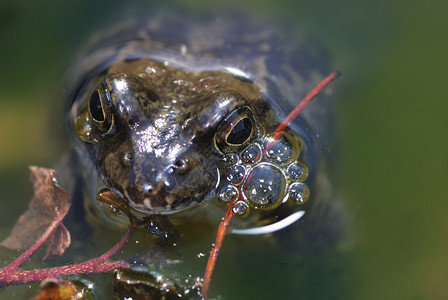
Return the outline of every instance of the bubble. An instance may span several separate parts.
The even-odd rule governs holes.
[[[259,146],[255,144],[253,145],[252,145],[245,150],[242,155],[242,160],[246,163],[254,163],[258,161],[261,157],[261,150]]]
[[[231,183],[233,184],[237,184],[241,182],[243,180],[245,173],[245,169],[244,167],[240,165],[236,165],[231,168],[230,169],[227,176],[227,180]]]
[[[232,211],[236,216],[243,217],[247,216],[250,210],[249,206],[246,202],[242,201],[236,201],[232,208]]]
[[[250,204],[256,208],[270,209],[275,207],[282,203],[282,201],[285,196],[285,188],[286,182],[284,176],[278,168],[270,164],[262,163],[253,168],[249,175],[244,187],[244,192]]]
[[[236,199],[237,198],[239,193],[238,192],[237,188],[231,185],[225,185],[219,190],[218,195],[218,200],[219,200],[225,203],[228,203]]]
[[[239,155],[233,154],[232,155],[224,157],[223,160],[227,165],[231,166],[236,165],[240,163],[240,160],[238,156]]]
[[[301,205],[307,202],[309,198],[310,194],[310,191],[307,185],[303,183],[294,183],[290,185],[289,192],[289,199],[290,199],[295,203],[299,205]]]
[[[116,205],[112,205],[112,204],[108,206],[108,211],[111,216],[116,216],[120,214],[120,210]]]
[[[297,162],[290,165],[287,170],[288,174],[295,180],[302,182],[306,180],[308,178],[309,172],[308,168],[305,163],[299,162]]]
[[[293,147],[290,141],[284,136],[282,136],[279,140],[275,140],[271,139],[269,140],[266,153],[268,158],[272,161],[275,162],[280,163],[284,163],[288,161],[291,157],[293,153]]]

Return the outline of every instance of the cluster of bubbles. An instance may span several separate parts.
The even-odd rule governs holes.
[[[232,212],[239,217],[248,215],[250,208],[268,210],[272,209],[289,200],[299,205],[303,204],[308,200],[310,192],[308,187],[304,182],[308,176],[308,168],[305,163],[298,161],[301,149],[296,139],[285,132],[281,138],[275,140],[273,135],[265,137],[261,142],[253,143],[240,152],[228,155],[224,158],[228,169],[223,172],[217,194],[218,199],[225,204],[233,203]]]

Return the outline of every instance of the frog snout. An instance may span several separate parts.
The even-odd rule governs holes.
[[[176,160],[172,167],[174,171],[175,172],[181,174],[185,174],[187,173],[192,169],[194,165],[194,161],[193,159],[185,158],[179,158],[181,159]]]
[[[130,202],[135,209],[144,212],[172,213],[195,204],[203,201],[216,185],[217,179],[216,166],[193,155],[194,156],[183,156],[179,158],[175,158],[169,161],[142,160],[141,165],[134,169],[135,179],[131,181],[127,192]]]

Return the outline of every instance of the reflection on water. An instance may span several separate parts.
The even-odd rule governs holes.
[[[284,298],[309,297],[320,293],[323,298],[337,295],[348,297],[351,293],[348,285],[351,275],[351,243],[344,240],[346,212],[337,200],[320,158],[310,165],[313,172],[307,182],[312,190],[311,206],[308,215],[295,224],[277,233],[253,236],[239,235],[227,235],[212,281],[210,296],[221,295],[224,299],[269,298],[280,297]],[[68,55],[58,54],[50,64],[46,47],[42,49],[37,62],[24,60],[10,68],[12,73],[25,66],[36,78],[17,97],[25,98],[13,104],[8,100],[4,105],[11,105],[12,115],[5,124],[6,132],[4,139],[10,141],[12,147],[34,149],[31,153],[24,151],[17,153],[17,163],[5,162],[5,168],[27,171],[23,164],[29,163],[47,165],[57,164],[63,147],[53,140],[62,140],[63,129],[61,112],[62,103],[52,104],[58,91],[53,91],[56,74],[69,63],[61,62]],[[225,208],[215,201],[204,205],[185,216],[174,216],[170,219],[178,228],[181,238],[172,245],[160,245],[157,239],[141,230],[135,235],[125,249],[117,258],[130,259],[137,262],[135,266],[150,264],[149,268],[179,283],[203,276],[208,255]],[[84,261],[104,253],[117,242],[123,233],[121,228],[93,223],[86,223],[81,201],[75,201],[64,223],[71,230],[72,244],[63,257],[50,258],[48,264],[40,261],[38,253],[25,268],[29,269]],[[101,299],[112,294],[112,276],[77,276],[73,279],[95,286],[94,291]],[[2,229],[6,235],[17,217],[25,208],[31,193],[24,188],[18,190],[28,191],[23,195],[19,195],[14,188],[5,186],[2,190],[24,200],[14,207],[9,218],[4,218]],[[30,291],[24,287],[7,287],[3,292],[4,296],[15,294],[24,297],[32,294],[36,287],[35,283]],[[19,145],[13,138],[22,131],[38,140],[27,140],[30,146]],[[282,207],[275,212],[278,220],[291,214],[291,207]],[[38,74],[42,64],[43,59],[48,65],[46,77]],[[3,251],[5,261],[13,260],[15,252]],[[23,178],[10,178],[14,183],[29,184]],[[232,225],[239,227],[243,220],[233,220]],[[11,89],[4,92],[13,95],[19,90]],[[85,38],[78,31],[74,38]],[[53,46],[65,50],[66,44]],[[31,38],[24,34],[23,43]],[[322,151],[310,145],[309,150]],[[55,37],[61,34],[53,28]],[[62,181],[68,184],[70,177]],[[320,153],[313,153],[312,156],[318,157]],[[303,74],[309,69],[300,69]],[[303,97],[298,92],[294,97]],[[73,41],[67,41],[67,45],[72,45]],[[42,150],[36,152],[38,144]],[[13,81],[14,86],[21,83]],[[9,206],[3,201],[4,208]],[[317,65],[310,68],[317,70]],[[14,26],[25,26],[20,23]]]
[[[333,151],[332,169],[329,176],[339,195],[356,243],[354,255],[351,240],[327,248],[318,237],[311,237],[305,245],[290,239],[291,231],[300,230],[292,227],[273,236],[228,236],[221,251],[210,293],[227,299],[274,298],[284,294],[286,298],[321,299],[379,299],[442,299],[446,295],[447,261],[446,219],[444,215],[447,207],[446,193],[440,189],[447,184],[447,144],[442,137],[446,135],[445,98],[437,86],[443,86],[444,75],[439,58],[447,52],[444,10],[436,6],[384,1],[368,3],[293,1],[227,1],[214,10],[247,6],[249,14],[262,15],[269,19],[286,20],[322,41],[334,67],[344,72],[340,84],[346,88],[331,96],[338,104],[333,117],[338,118],[336,134],[337,152]],[[28,182],[27,164],[53,166],[65,145],[58,145],[64,128],[60,123],[63,103],[56,103],[60,78],[71,62],[73,49],[77,49],[89,31],[114,17],[115,13],[125,11],[131,4],[119,1],[95,4],[55,2],[45,7],[41,3],[4,1],[0,5],[0,66],[0,200],[0,237],[6,237],[18,216],[25,210],[32,195],[31,186]],[[201,223],[201,212],[191,226],[182,228],[186,238],[182,250],[182,270],[176,265],[179,255],[174,248],[166,253],[172,263],[163,267],[163,272],[178,278],[202,275],[206,258],[199,253],[207,253],[217,225],[207,227]],[[71,227],[74,241],[65,258],[52,258],[48,264],[61,265],[68,259],[81,262],[86,257],[94,257],[110,248],[123,233],[117,229]],[[155,244],[151,237],[139,232],[119,257],[126,258]],[[1,298],[12,297],[28,299],[35,295],[36,285],[6,287],[0,292]],[[207,1],[177,1],[176,6],[208,15],[212,9]],[[17,252],[1,248],[0,261],[5,264],[17,256]],[[87,278],[98,285],[111,281],[110,274]],[[43,267],[40,252],[24,268]],[[143,9],[144,2],[135,0],[133,5]],[[357,271],[356,277],[351,272],[352,265]],[[333,222],[327,218],[319,218],[324,222]],[[428,100],[422,109],[422,99]]]

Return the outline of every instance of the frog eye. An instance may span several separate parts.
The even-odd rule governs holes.
[[[253,129],[253,125],[252,121],[249,117],[245,117],[239,120],[238,120],[226,137],[226,142],[231,145],[240,145],[247,141],[250,136],[251,136]]]
[[[90,98],[89,105],[89,111],[91,116],[94,121],[99,122],[104,122],[105,118],[104,111],[101,103],[100,92],[96,89],[92,94]]]
[[[113,132],[114,128],[114,119],[111,107],[110,96],[109,91],[105,88],[99,88],[92,92],[89,100],[88,107],[89,114],[93,124],[104,134],[108,134]]]
[[[253,114],[249,107],[244,106],[239,108],[238,108],[229,114],[221,124],[218,129],[215,135],[215,144],[217,149],[224,153],[236,152],[241,149],[241,147],[246,145],[255,135],[256,129]]]

